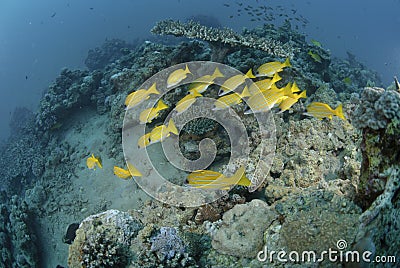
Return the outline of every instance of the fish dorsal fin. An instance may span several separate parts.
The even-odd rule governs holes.
[[[292,65],[291,65],[289,57],[287,57],[283,64],[285,67],[292,67]]]
[[[224,77],[224,76],[221,72],[217,66],[216,68],[213,74],[212,73],[212,78],[214,79],[220,77]]]
[[[245,78],[255,78],[257,77],[253,74],[252,69],[251,67],[245,75]]]
[[[157,105],[157,110],[167,109],[168,107],[169,106],[165,104],[162,99],[160,99]]]
[[[168,123],[168,131],[176,135],[179,135],[179,133],[174,122],[172,118],[171,118]]]
[[[250,97],[251,95],[247,86],[248,85],[246,85],[243,90],[241,94],[239,94],[240,98]]]
[[[152,94],[160,94],[160,93],[156,88],[156,82],[154,82],[151,87],[147,90],[147,94],[149,95]]]

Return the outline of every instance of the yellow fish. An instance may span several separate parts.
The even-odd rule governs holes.
[[[322,47],[321,43],[318,41],[313,39],[309,40],[311,41],[311,43],[318,47]]]
[[[300,98],[306,98],[306,89],[299,94],[291,94],[291,96],[285,99],[279,104],[280,112],[277,113],[283,113],[283,112],[291,108],[291,106],[295,104]]]
[[[197,79],[191,84],[189,86],[188,91],[193,94],[195,90],[196,91],[199,93],[202,93],[213,83],[215,79],[220,77],[224,77],[224,76],[217,67],[216,68],[213,74],[211,75],[205,75]]]
[[[158,142],[162,142],[165,138],[169,137],[171,133],[176,134],[174,135],[179,135],[179,133],[172,118],[171,118],[168,123],[168,125],[161,125],[154,128],[150,133],[150,143],[148,144],[152,144]]]
[[[114,175],[118,176],[119,178],[126,179],[132,177],[132,176],[137,177],[141,177],[142,175],[140,171],[135,167],[132,164],[128,163],[128,170],[115,166],[114,167],[113,172],[114,170]]]
[[[139,118],[141,124],[147,123],[151,123],[152,120],[158,116],[160,111],[168,108],[168,106],[161,100],[159,100],[156,107],[151,107],[147,109],[146,109],[140,113]]]
[[[233,93],[226,95],[223,96],[217,99],[214,104],[215,106],[216,107],[212,109],[214,110],[219,110],[227,108],[237,104],[241,103],[243,98],[248,97],[252,96],[251,95],[248,90],[248,88],[249,87],[245,86],[242,92],[243,93],[237,94],[239,93]]]
[[[150,143],[150,137],[151,133],[150,132],[146,134],[145,134],[138,139],[138,148],[143,148],[149,145]]]
[[[211,85],[211,83],[195,82],[191,84],[190,84],[188,88],[188,91],[191,95],[192,94],[196,91],[197,93],[201,93],[205,92],[207,88]]]
[[[197,170],[191,173],[187,177],[189,185],[195,188],[210,189],[215,189],[228,190],[231,186],[236,185],[246,186],[247,187],[251,185],[251,181],[245,176],[245,170],[242,165],[231,177],[227,177],[224,175],[218,172],[210,170]]]
[[[267,111],[271,109],[277,104],[278,104],[285,99],[288,98],[285,94],[285,90],[281,90],[269,89],[271,90],[261,91],[256,94],[251,96],[247,101],[247,103],[250,109],[249,109],[243,113],[247,114],[260,112],[264,112]]]
[[[346,120],[345,116],[344,116],[342,108],[342,104],[341,104],[335,109],[333,109],[327,104],[319,102],[313,102],[307,106],[307,113],[304,114],[308,115],[313,116],[321,120],[324,118],[328,118],[331,119],[335,115],[339,117],[344,120]]]
[[[252,69],[248,69],[250,70],[244,75],[240,74],[241,75],[235,75],[227,79],[222,85],[218,94],[220,96],[222,96],[226,94],[231,91],[233,91],[238,87],[245,82],[246,79],[251,78],[255,78],[254,74],[252,73]]]
[[[352,84],[352,81],[350,77],[346,77],[342,80],[345,84],[350,85]]]
[[[131,173],[129,172],[130,171],[116,166],[115,165],[113,169],[114,175],[115,175],[119,177],[119,178],[126,179],[131,177]]]
[[[185,111],[196,101],[196,97],[201,97],[202,95],[196,91],[194,90],[189,94],[184,97],[180,100],[178,101],[175,107],[175,111],[179,114]]]
[[[225,76],[221,73],[221,72],[217,66],[212,75],[205,75],[194,80],[193,83],[195,84],[199,83],[206,84],[212,84],[216,78],[223,77]],[[200,93],[203,93],[199,91],[197,91]]]
[[[257,77],[267,76],[269,77],[273,77],[274,74],[281,71],[286,67],[290,67],[292,66],[288,57],[283,63],[278,61],[270,62],[265,63],[260,66],[257,70]]]
[[[295,98],[299,95],[293,93],[299,92],[301,91],[298,87],[296,83],[297,82],[293,82],[293,85],[292,83],[288,83],[284,88],[278,88],[274,85],[271,86],[271,89],[274,90],[279,91],[283,91],[284,95],[289,97],[291,98]]]
[[[126,109],[130,109],[136,106],[142,102],[150,97],[150,94],[160,94],[160,93],[156,88],[156,83],[154,82],[153,84],[148,90],[144,89],[140,89],[131,93],[126,97],[125,101]]]
[[[187,77],[187,74],[191,73],[189,69],[187,63],[185,69],[178,69],[172,72],[169,76],[167,80],[167,88],[173,87],[174,86],[178,84]]]
[[[271,79],[265,79],[257,81],[252,84],[249,89],[250,94],[253,95],[257,94],[260,90],[263,91],[270,89],[273,84],[274,86],[274,84],[282,79],[279,75],[278,73],[275,73]]]
[[[91,155],[91,156],[87,158],[86,163],[87,167],[90,169],[96,169],[96,166],[99,166],[97,167],[102,168],[101,159],[94,156],[94,154]]]
[[[321,57],[316,53],[311,51],[311,49],[308,53],[308,55],[310,55],[314,60],[315,61],[319,63],[323,62],[322,61]]]

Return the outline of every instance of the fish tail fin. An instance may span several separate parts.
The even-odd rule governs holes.
[[[247,78],[255,78],[257,77],[253,74],[252,69],[251,67],[245,75]]]
[[[234,174],[231,178],[228,178],[232,181],[235,181],[237,185],[246,186],[250,186],[251,183],[250,180],[246,177],[245,172],[245,167],[243,166],[241,166]]]
[[[191,93],[194,97],[202,97],[202,94],[200,93],[195,89],[193,89]]]
[[[239,181],[242,177],[243,176],[245,175],[245,170],[244,166],[242,166],[232,175],[231,179],[235,181]]]
[[[174,122],[172,118],[169,120],[168,127],[168,131],[176,135],[179,135],[179,133]]]
[[[283,78],[281,77],[280,77],[278,73],[275,73],[273,76],[271,81],[273,85],[275,82],[282,80],[281,79]]]
[[[292,92],[293,85],[289,82],[283,89],[285,97],[286,96],[292,96],[293,90]]]
[[[188,66],[186,63],[185,71],[184,72],[188,74],[189,73],[191,73],[191,71],[190,71]]]
[[[168,107],[169,106],[165,104],[161,98],[160,101],[158,103],[157,108],[158,110],[167,109]]]
[[[243,90],[241,94],[240,95],[241,98],[250,97],[251,95],[247,86],[248,85],[246,85]]]
[[[298,84],[294,81],[291,88],[292,93],[298,92],[301,91],[297,85]]]
[[[224,76],[221,72],[217,66],[213,74],[212,75],[213,79],[220,77],[224,77]]]
[[[156,88],[156,82],[154,82],[152,86],[149,88],[147,92],[149,93],[147,94],[160,94],[160,93]]]
[[[298,96],[298,98],[307,98],[306,91],[306,90],[302,91]]]
[[[343,109],[342,104],[338,104],[340,105],[333,111],[335,111],[335,115],[336,115],[340,118],[344,120],[346,120],[346,119],[343,113]]]
[[[292,67],[292,65],[291,65],[289,57],[287,57],[284,63],[285,66],[288,67]]]

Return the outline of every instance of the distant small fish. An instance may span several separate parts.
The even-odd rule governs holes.
[[[251,185],[251,181],[246,177],[244,167],[242,166],[230,177],[226,177],[226,176],[218,172],[210,170],[198,170],[194,171],[187,176],[188,184],[195,188],[208,189],[212,189],[229,190],[232,186],[236,185],[245,186],[247,187]]]
[[[316,62],[321,63],[322,61],[321,57],[316,53],[310,50],[309,51],[307,54],[311,56],[312,59]]]
[[[350,85],[352,84],[352,81],[350,77],[346,77],[342,80],[345,84]]]
[[[56,16],[56,12],[54,12],[51,16],[51,18],[54,18]]]
[[[345,116],[344,116],[341,103],[336,109],[332,109],[328,104],[319,102],[312,102],[311,104],[307,106],[307,113],[304,114],[308,115],[313,116],[321,120],[324,118],[328,118],[331,120],[333,116],[337,116],[342,119],[346,120]]]
[[[27,74],[25,77],[26,81],[28,78]]]
[[[322,45],[319,41],[312,39],[309,41],[314,45],[318,47],[322,47]]]
[[[94,156],[94,154],[91,155],[91,156],[87,158],[86,163],[86,164],[89,169],[94,169],[95,171],[96,167],[102,168],[101,159],[99,158]]]
[[[158,102],[156,107],[151,107],[142,111],[139,116],[139,120],[141,124],[149,123],[153,122],[151,121],[158,116],[160,111],[170,108],[160,99]]]
[[[185,65],[185,69],[178,69],[172,72],[169,76],[167,80],[167,87],[169,88],[174,86],[178,84],[187,77],[187,74],[191,74],[187,64]]]
[[[95,8],[91,7],[88,9],[92,10]]]
[[[230,7],[230,5],[226,3],[222,4],[226,7]]]
[[[133,92],[128,95],[125,100],[126,109],[130,109],[136,106],[145,100],[149,98],[151,94],[160,94],[160,93],[156,88],[156,82],[153,83],[153,84],[148,90],[144,89],[140,89]]]

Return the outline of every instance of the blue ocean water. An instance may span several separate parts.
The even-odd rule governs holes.
[[[282,6],[282,10],[293,16],[303,16],[307,21],[306,26],[299,29],[310,38],[318,40],[336,56],[345,57],[347,50],[356,55],[359,60],[380,73],[385,84],[392,82],[392,76],[400,73],[400,38],[398,34],[400,2],[395,0],[375,1],[371,0],[337,1],[322,0],[292,1],[255,0],[247,1],[216,1],[176,0],[164,1],[160,0],[140,1],[118,0],[120,1],[94,0],[82,1],[66,0],[54,1],[2,0],[0,4],[0,57],[1,105],[0,136],[3,140],[9,135],[8,124],[11,114],[16,106],[25,106],[35,111],[42,93],[63,67],[76,68],[84,68],[84,61],[88,50],[100,45],[106,38],[118,38],[129,41],[149,36],[149,31],[158,20],[169,18],[184,20],[189,17],[199,15],[213,16],[223,25],[239,31],[244,27],[252,28],[263,22],[246,13],[244,9],[247,5],[254,7],[261,6],[273,7]],[[292,14],[291,9],[295,10],[297,14]]]

